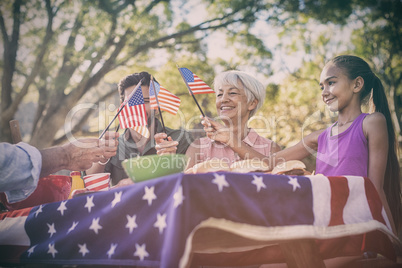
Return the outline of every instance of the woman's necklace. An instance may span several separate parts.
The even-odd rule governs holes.
[[[356,118],[355,119],[347,121],[348,122],[342,123],[338,121],[337,123],[338,127],[341,127],[349,123],[353,122]]]

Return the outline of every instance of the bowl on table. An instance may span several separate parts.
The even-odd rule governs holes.
[[[21,201],[13,203],[9,203],[5,194],[0,192],[0,200],[5,207],[9,210],[15,210],[39,205],[47,203],[62,201],[67,199],[70,193],[71,189],[71,177],[63,175],[50,175],[39,179],[37,187],[33,193],[28,197]]]
[[[160,177],[172,174],[183,172],[186,167],[188,158],[183,154],[168,154],[166,155],[150,155],[127,159],[122,162],[123,167],[128,175],[134,182],[138,182]]]

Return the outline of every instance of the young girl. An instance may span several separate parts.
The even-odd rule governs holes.
[[[301,159],[309,155],[309,152],[317,150],[316,173],[328,176],[345,175],[352,175],[368,177],[373,183],[381,199],[394,232],[396,234],[400,226],[401,206],[401,197],[399,165],[396,152],[397,147],[394,130],[386,97],[383,86],[380,80],[371,70],[368,64],[358,56],[342,55],[336,57],[326,64],[321,74],[320,81],[320,86],[322,90],[322,98],[331,111],[338,111],[338,121],[325,130],[312,133],[296,145],[277,153],[271,161],[282,158],[286,160]],[[362,101],[372,93],[372,100],[375,107],[375,112],[368,114],[361,112]]]
[[[368,64],[360,57],[346,55],[336,57],[329,62],[322,71],[320,82],[323,100],[329,107],[331,111],[338,111],[338,120],[334,125],[323,132],[318,138],[318,152],[333,157],[335,152],[339,154],[339,165],[333,166],[317,158],[316,168],[317,172],[327,175],[358,175],[368,177],[374,184],[381,198],[391,223],[396,223],[393,227],[395,233],[400,221],[401,207],[401,198],[399,166],[396,151],[397,145],[393,126],[385,92],[381,81],[371,70]],[[375,107],[375,113],[365,114],[361,112],[361,103],[372,92],[372,100]],[[334,146],[338,143],[337,148]]]

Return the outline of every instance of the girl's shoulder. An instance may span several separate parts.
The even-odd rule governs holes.
[[[363,123],[363,131],[365,136],[367,137],[369,133],[373,132],[374,131],[378,131],[378,129],[387,128],[387,124],[385,116],[381,113],[379,112],[375,112],[370,114],[369,114],[364,118]]]
[[[384,115],[382,113],[378,112],[373,112],[375,113],[367,114],[367,115],[363,121],[363,126],[364,124],[369,125],[375,125],[379,124],[386,123],[386,119]]]

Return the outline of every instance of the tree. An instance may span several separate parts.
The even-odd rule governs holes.
[[[14,116],[20,104],[30,91],[37,92],[38,103],[31,143],[39,147],[43,147],[51,145],[59,129],[63,126],[66,116],[76,103],[108,73],[120,66],[147,62],[152,57],[148,56],[157,49],[176,50],[196,50],[200,40],[213,30],[227,27],[233,24],[252,24],[259,9],[264,7],[257,1],[249,1],[248,5],[239,1],[235,6],[229,6],[199,24],[191,25],[184,23],[174,26],[174,18],[170,1],[158,1],[144,2],[123,0],[77,1],[28,1],[16,0],[12,3],[4,4],[0,12],[0,26],[4,45],[1,102],[0,131],[0,139],[10,141],[10,133],[8,123]],[[11,15],[12,19],[7,20],[7,15]],[[106,91],[105,95],[112,94]]]
[[[367,14],[362,13],[358,15],[359,20],[363,23],[363,27],[355,30],[352,41],[355,46],[356,54],[360,55],[366,59],[374,69],[374,71],[384,83],[384,87],[387,93],[388,101],[397,136],[402,143],[402,63],[402,15],[397,10],[402,10],[402,4],[399,0],[393,3],[389,2],[381,2],[379,8],[374,12]]]
[[[281,22],[283,42],[284,49],[288,55],[302,51],[303,59],[301,66],[294,71],[288,70],[289,74],[280,85],[269,85],[268,90],[268,103],[260,113],[274,118],[277,122],[273,137],[281,145],[287,147],[300,140],[302,136],[307,134],[312,130],[322,129],[336,117],[324,109],[320,99],[321,93],[318,86],[318,78],[325,63],[329,59],[340,54],[353,54],[361,57],[368,61],[374,71],[380,78],[384,84],[399,141],[402,141],[401,123],[402,99],[401,71],[402,67],[401,54],[401,29],[402,15],[395,10],[401,10],[402,6],[400,1],[369,1],[350,1],[353,5],[353,13],[348,13],[341,24],[328,23],[323,27],[318,27],[321,16],[305,16],[308,12],[299,14]],[[329,15],[325,20],[336,21]],[[349,28],[353,30],[350,34],[344,34]],[[292,35],[292,41],[284,42]],[[363,107],[364,112],[368,112],[368,107]],[[317,124],[310,124],[311,120]]]
[[[18,108],[29,94],[34,95],[38,106],[30,143],[40,147],[48,146],[61,139],[55,135],[63,127],[66,116],[77,103],[107,75],[124,67],[139,66],[151,68],[155,53],[162,50],[165,57],[158,62],[186,57],[192,61],[189,66],[201,66],[194,62],[209,64],[204,41],[214,31],[224,31],[228,37],[228,44],[235,48],[238,58],[227,62],[222,60],[217,62],[223,69],[253,65],[259,73],[269,75],[273,71],[269,68],[273,55],[264,43],[253,31],[256,22],[265,21],[269,27],[275,26],[284,29],[280,36],[290,38],[296,31],[302,35],[294,37],[293,47],[306,51],[304,62],[319,62],[313,56],[311,43],[305,37],[313,33],[304,27],[311,19],[318,25],[344,25],[353,20],[366,23],[360,28],[365,30],[366,44],[380,44],[369,52],[374,64],[390,90],[389,95],[394,101],[395,117],[401,118],[401,92],[400,81],[401,15],[396,11],[401,9],[401,2],[390,0],[347,0],[335,1],[329,0],[311,1],[289,0],[268,1],[264,0],[204,0],[207,11],[207,18],[196,25],[177,18],[192,5],[183,0],[146,1],[112,0],[84,1],[16,0],[12,3],[3,3],[0,7],[0,28],[4,46],[1,100],[0,107],[0,140],[10,140],[9,120],[13,119]],[[207,67],[192,71],[212,83],[213,68]],[[325,50],[323,46],[315,46],[323,59],[334,56],[331,49]],[[115,94],[115,88],[111,87],[91,102],[97,103],[99,99]],[[181,13],[177,14],[173,6],[181,3]],[[346,51],[359,51],[348,43]],[[381,34],[385,33],[387,38],[381,39]],[[75,129],[84,123],[82,119]],[[387,70],[381,74],[382,66]],[[361,48],[361,53],[368,53]],[[169,68],[175,67],[170,63]]]
[[[283,20],[280,25],[284,28],[282,36],[297,35],[289,49],[290,52],[304,50],[306,61],[314,62],[321,55],[322,63],[339,54],[353,54],[361,57],[367,61],[378,76],[383,81],[395,127],[397,136],[402,143],[402,71],[402,13],[397,11],[402,9],[402,2],[390,0],[354,0],[350,1],[332,1],[334,10],[329,14],[325,13],[329,10],[322,8],[323,13],[318,12],[318,1],[305,1],[306,6],[302,7],[287,20]],[[328,31],[319,35],[318,39],[325,41],[329,44],[322,43],[317,46],[311,43],[313,38],[306,25],[311,22],[312,18],[315,25],[325,21]],[[346,27],[353,29],[350,39],[340,38],[336,38],[341,36]],[[299,75],[300,69],[291,75]],[[324,4],[328,1],[321,1],[320,5]],[[330,30],[336,28],[336,33]],[[301,43],[300,39],[305,39]],[[315,75],[318,77],[319,71]]]

